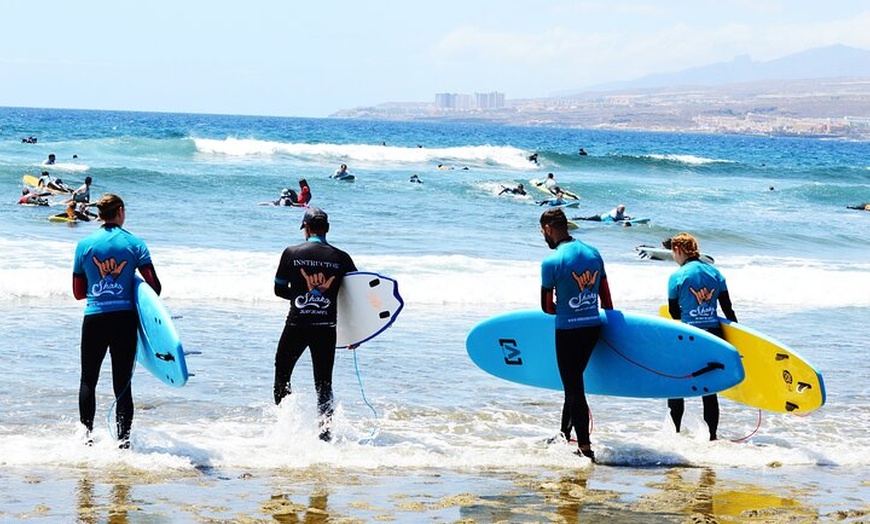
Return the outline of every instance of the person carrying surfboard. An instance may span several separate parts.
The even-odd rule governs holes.
[[[326,235],[329,230],[328,215],[320,208],[312,207],[305,212],[300,229],[304,230],[304,242],[284,249],[274,279],[274,294],[290,301],[290,309],[277,347],[275,359],[274,399],[276,406],[291,393],[291,377],[296,363],[306,348],[310,350],[318,403],[320,439],[327,442],[331,440],[331,421],[333,413],[333,401],[332,378],[336,344],[337,297],[345,274],[357,270],[353,260],[347,253],[327,243]]]
[[[568,233],[568,221],[563,211],[559,208],[546,210],[540,217],[540,227],[546,243],[555,252],[543,260],[541,266],[541,308],[546,313],[555,315],[555,330],[556,358],[565,395],[558,440],[570,441],[572,427],[576,435],[578,446],[577,454],[587,457],[594,461],[589,432],[589,410],[586,398],[583,374],[600,335],[602,322],[599,311],[599,302],[603,309],[613,309],[612,301],[603,259],[597,249],[574,238]]]
[[[665,247],[671,249],[673,260],[681,267],[670,276],[668,283],[668,309],[672,318],[705,330],[721,338],[725,338],[717,316],[717,303],[721,307],[725,317],[733,322],[737,322],[737,318],[732,306],[725,279],[721,272],[712,265],[700,261],[699,247],[696,239],[691,234],[683,232],[663,242]],[[715,393],[702,397],[704,420],[708,427],[710,440],[717,440],[719,413],[718,397]],[[684,398],[668,399],[667,403],[676,431],[680,432],[684,408]]]
[[[81,374],[79,394],[80,420],[87,430],[86,444],[92,445],[91,435],[96,407],[95,392],[102,363],[108,350],[111,356],[113,387],[116,400],[116,425],[119,448],[124,449],[130,448],[130,435],[134,409],[130,384],[136,357],[139,319],[134,298],[134,279],[136,269],[159,296],[162,288],[154,268],[148,248],[142,240],[123,229],[126,215],[124,201],[115,194],[104,194],[96,203],[103,224],[101,228],[79,242],[76,247],[73,268],[73,295],[78,300],[87,299],[82,326],[81,345]]]

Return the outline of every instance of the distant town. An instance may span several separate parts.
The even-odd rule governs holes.
[[[338,111],[332,117],[396,120],[427,120],[481,122],[506,125],[708,133],[814,137],[855,140],[870,140],[870,78],[837,78],[829,79],[764,81],[718,86],[694,86],[577,93],[573,95],[532,99],[509,99],[504,92],[486,92],[469,94],[436,93],[432,102],[389,102],[373,106]]]

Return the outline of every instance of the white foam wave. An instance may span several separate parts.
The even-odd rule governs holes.
[[[486,145],[436,148],[402,147],[361,144],[314,144],[231,138],[222,140],[198,138],[194,140],[198,152],[232,157],[286,155],[309,161],[317,161],[330,163],[351,162],[358,166],[375,166],[387,164],[443,164],[446,168],[459,169],[468,165],[500,166],[514,169],[531,170],[535,167],[528,161],[523,150],[507,146],[496,146]]]
[[[539,261],[473,258],[465,255],[360,255],[353,256],[359,269],[378,272],[397,279],[405,302],[421,305],[473,305],[537,307],[539,292]],[[735,308],[765,311],[795,311],[820,308],[853,307],[870,307],[870,295],[859,291],[870,289],[870,263],[852,264],[794,258],[758,257],[732,257],[717,265],[726,276]],[[163,297],[169,301],[223,301],[249,303],[280,301],[273,293],[273,277],[280,253],[170,247],[151,247],[153,259],[164,288]],[[0,239],[4,256],[0,263],[0,300],[71,298],[70,282],[71,262],[74,247],[73,243]],[[665,301],[667,279],[676,266],[663,262],[637,260],[611,263],[606,267],[616,307],[622,309],[647,309]]]
[[[90,169],[90,166],[84,164],[74,163],[56,163],[51,165],[39,164],[39,170],[42,171],[44,170],[53,171],[84,172]]]
[[[693,165],[701,165],[717,163],[735,163],[730,160],[700,157],[693,155],[669,154],[650,154],[645,157],[657,160],[664,160],[678,162]]]
[[[518,410],[494,404],[449,409],[389,404],[376,420],[347,412],[339,401],[333,421],[333,442],[328,444],[318,441],[313,392],[302,391],[287,398],[280,406],[249,406],[244,413],[205,418],[192,418],[175,412],[172,416],[152,417],[143,412],[136,422],[131,451],[119,451],[105,426],[94,429],[94,447],[83,446],[83,429],[70,421],[0,435],[0,462],[8,466],[127,466],[172,477],[184,471],[304,468],[322,464],[361,469],[396,468],[508,468],[512,467],[561,468],[567,464],[589,465],[571,456],[572,446],[547,446],[542,440],[551,433],[558,404],[520,403]],[[838,442],[834,435],[819,435],[824,445],[808,434],[806,421],[797,417],[768,415],[762,432],[743,444],[729,441],[754,427],[754,414],[731,412],[729,404],[724,405],[729,424],[720,441],[710,443],[700,413],[687,411],[682,434],[675,434],[667,416],[637,418],[638,404],[666,411],[661,401],[605,398],[592,397],[592,406],[603,404],[632,415],[607,418],[607,424],[593,430],[597,457],[604,464],[636,466],[691,465],[762,468],[772,463],[797,466],[838,464],[862,467],[869,461],[854,443]],[[536,390],[524,389],[519,398],[542,398]]]

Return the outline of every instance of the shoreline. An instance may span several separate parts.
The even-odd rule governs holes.
[[[870,514],[866,503],[852,497],[838,485],[819,489],[817,483],[823,481],[806,468],[793,467],[761,472],[730,468],[719,469],[692,467],[630,468],[583,464],[577,467],[539,473],[507,471],[501,468],[483,471],[456,471],[425,468],[398,471],[392,468],[373,470],[338,469],[326,465],[295,470],[173,471],[168,474],[137,470],[121,463],[105,468],[75,467],[58,470],[4,471],[6,487],[1,490],[28,494],[3,503],[0,518],[64,520],[87,522],[149,519],[197,522],[421,522],[578,522],[618,518],[620,522],[744,522],[797,523],[825,521],[860,522]],[[804,478],[803,485],[787,485],[787,478]]]

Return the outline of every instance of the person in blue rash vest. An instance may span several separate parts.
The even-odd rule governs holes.
[[[139,322],[134,293],[134,279],[136,269],[159,296],[161,289],[146,243],[124,229],[126,214],[124,201],[115,194],[105,194],[96,203],[103,224],[101,228],[79,242],[76,247],[73,268],[73,295],[78,300],[87,299],[81,333],[81,376],[79,394],[80,421],[88,431],[86,443],[90,446],[95,413],[95,392],[102,363],[108,350],[111,356],[113,387],[116,400],[116,424],[119,447],[125,449],[130,448],[130,433],[134,411],[131,383],[137,348],[137,334]]]
[[[560,435],[550,441],[570,440],[572,427],[576,433],[578,445],[577,454],[594,460],[589,433],[589,410],[585,394],[583,374],[599,337],[602,326],[599,310],[599,301],[603,309],[613,308],[603,260],[597,249],[573,238],[568,232],[567,218],[561,209],[549,209],[540,216],[540,227],[547,245],[556,252],[543,260],[541,267],[541,307],[544,312],[555,315],[555,329],[556,357],[565,395],[561,420]]]
[[[723,339],[724,337],[717,315],[717,303],[721,306],[725,317],[734,322],[738,321],[733,309],[724,276],[713,266],[700,261],[700,255],[697,241],[690,233],[680,233],[662,243],[664,247],[672,250],[673,259],[681,267],[670,276],[668,283],[668,309],[672,318],[705,330]],[[710,440],[716,440],[719,417],[718,399],[716,394],[702,396],[703,410],[703,417],[708,427]],[[668,399],[670,415],[677,432],[680,432],[682,418],[684,411],[684,399]]]
[[[326,236],[329,229],[328,215],[322,210],[313,206],[305,212],[300,229],[304,230],[305,242],[288,247],[283,251],[274,280],[274,294],[291,302],[291,306],[277,347],[275,361],[274,400],[277,405],[292,392],[290,381],[296,363],[306,348],[310,348],[319,415],[320,440],[331,441],[331,422],[333,411],[332,377],[335,355],[336,338],[337,296],[344,277],[348,273],[356,270],[353,260],[347,253],[327,243]]]

